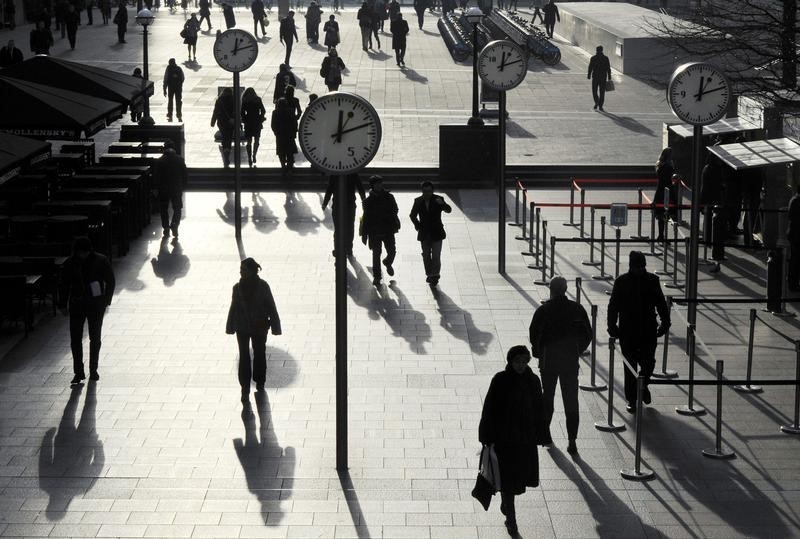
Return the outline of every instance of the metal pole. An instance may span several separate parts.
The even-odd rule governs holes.
[[[576,285],[576,301],[579,305],[581,304],[582,284],[582,279],[581,277],[577,277],[575,281]]]
[[[794,415],[794,420],[792,425],[782,426],[781,431],[788,434],[800,434],[800,340],[795,341],[796,359],[796,369],[795,392]]]
[[[656,378],[674,378],[678,376],[677,372],[673,370],[668,370],[667,367],[670,332],[668,328],[664,335],[662,361],[662,368],[661,372],[656,372],[652,373],[651,377]],[[668,311],[671,311],[673,302],[672,298],[668,296],[667,303]]]
[[[564,226],[576,226],[574,220],[574,199],[575,191],[574,178],[571,178],[570,189],[570,214],[569,223],[564,223]]]
[[[528,251],[520,254],[528,256],[533,256],[534,252],[534,244],[533,246],[534,238],[534,218],[533,220],[535,204],[532,200],[530,203],[530,218],[528,224],[529,224],[528,243]]]
[[[473,81],[472,104],[472,115],[468,121],[468,126],[477,127],[485,125],[483,119],[479,117],[478,102],[478,29],[478,25],[476,22],[473,26],[472,38],[473,46]]]
[[[694,406],[694,381],[695,345],[695,328],[694,324],[689,324],[688,329],[689,364],[689,377],[688,404],[684,406],[676,407],[676,412],[681,415],[695,416],[704,415],[706,412],[704,408]]]
[[[698,260],[698,264],[707,265],[713,265],[714,263],[708,259],[708,244],[712,242],[712,237],[706,237],[706,232],[711,230],[712,208],[710,205],[705,205],[703,209],[704,216],[703,239],[703,260]],[[687,249],[687,255],[688,253],[688,247]]]
[[[594,257],[595,245],[594,247],[595,231],[595,208],[591,206],[590,211],[590,239],[592,240],[590,243],[590,256],[588,261],[583,261],[581,265],[590,266],[598,266],[600,262],[595,262]]]
[[[715,434],[715,447],[712,449],[705,449],[701,451],[705,457],[717,459],[729,459],[735,457],[735,452],[728,450],[722,451],[722,436],[721,432],[722,426],[722,385],[718,383],[721,382],[724,367],[724,363],[721,359],[716,361],[717,388]]]
[[[621,469],[620,474],[624,479],[633,480],[647,480],[654,477],[654,472],[648,469],[642,470],[641,465],[641,449],[643,404],[642,399],[644,387],[644,377],[640,374],[637,375],[637,406],[635,422],[635,442],[634,465],[634,469]]]
[[[662,270],[655,271],[656,275],[669,276],[668,266],[669,246],[670,246],[669,239],[669,232],[670,228],[666,222],[664,227],[663,248],[662,253],[663,261],[663,265]]]
[[[550,242],[550,251],[551,255],[550,260],[550,278],[551,280],[554,276],[555,252],[556,237],[551,235]]]
[[[650,244],[650,255],[655,256],[655,218],[653,212],[651,212],[650,231],[650,238],[649,236]]]
[[[749,335],[747,357],[747,372],[746,376],[747,384],[743,385],[737,385],[733,386],[733,389],[742,393],[758,393],[763,391],[761,386],[754,386],[750,384],[752,372],[753,349],[754,345],[754,338],[755,322],[757,317],[757,313],[756,309],[750,309],[750,318]]]
[[[690,248],[687,257],[686,290],[686,299],[690,300],[688,305],[687,322],[693,326],[696,322],[696,303],[691,300],[696,300],[697,296],[699,221],[699,204],[700,178],[702,170],[701,154],[703,148],[702,125],[694,125],[693,144],[691,189],[692,193],[690,228]]]
[[[233,79],[234,107],[234,136],[233,140],[234,148],[234,184],[235,194],[234,209],[235,235],[237,239],[241,238],[241,222],[242,218],[241,197],[240,150],[240,129],[241,125],[240,104],[240,81],[238,72],[233,72]]]
[[[534,281],[534,284],[541,285],[549,285],[549,282],[546,277],[547,261],[547,220],[542,221],[542,259],[541,270],[542,272],[540,280]]]
[[[526,234],[527,210],[527,189],[523,189],[522,216],[522,224],[521,228],[522,232],[521,236],[516,236],[515,239],[520,240],[527,240]]]
[[[499,212],[498,231],[498,273],[502,275],[506,273],[506,241],[505,219],[506,209],[505,186],[505,164],[506,158],[505,154],[506,150],[505,146],[506,124],[506,91],[499,91],[499,114],[498,153]],[[474,104],[474,112],[477,116],[477,101]],[[477,71],[477,61],[474,57],[473,62]],[[523,238],[525,235],[525,228],[523,222]],[[476,24],[475,36],[477,39],[477,26]],[[523,212],[526,210],[523,205]],[[477,49],[477,41],[475,46]]]
[[[605,274],[605,226],[606,222],[605,220],[605,216],[601,216],[601,227],[600,250],[600,274],[598,275],[592,276],[592,279],[597,280],[606,280],[606,281],[611,279],[610,275]]]
[[[335,304],[336,342],[335,341],[336,355],[335,359],[336,365],[336,467],[340,472],[348,469],[348,408],[347,367],[348,362],[347,329],[347,247],[345,238],[348,225],[347,218],[347,176],[339,176],[337,184],[337,195],[334,202],[337,212],[335,227],[339,231],[336,235],[336,260],[335,277],[336,281]]]
[[[609,364],[608,393],[607,422],[598,421],[594,424],[596,429],[605,432],[617,432],[626,430],[625,424],[615,425],[613,422],[613,407],[614,385],[614,367],[615,345],[616,338],[609,338]]]
[[[519,215],[519,194],[520,192],[518,178],[515,178],[515,217],[514,222],[509,224],[509,226],[520,226]]]
[[[590,380],[589,384],[579,385],[580,389],[587,391],[600,391],[605,390],[607,386],[604,384],[596,384],[596,326],[598,309],[596,305],[591,305],[591,312],[592,334],[590,360]]]
[[[146,91],[146,85],[149,79],[148,52],[148,24],[143,24],[143,73],[142,86],[144,98],[144,112],[143,110],[144,117],[150,117],[149,97]]]
[[[585,191],[581,189],[580,202],[581,206],[580,211],[580,237],[584,237],[584,227],[585,217],[584,213],[585,207]]]
[[[639,187],[638,192],[638,199],[637,222],[637,232],[635,236],[632,236],[633,239],[645,239],[645,236],[642,235],[642,220],[643,193],[643,189]]]
[[[620,261],[620,246],[621,232],[620,227],[616,227],[615,234],[616,243],[615,250],[615,270],[614,279],[617,279],[619,277]]]
[[[664,284],[666,287],[672,289],[678,289],[685,288],[683,284],[678,282],[677,278],[678,272],[678,252],[679,248],[678,237],[678,223],[673,220],[673,238],[674,242],[673,247],[673,259],[672,282]],[[687,247],[687,253],[688,251],[688,245]]]
[[[539,260],[539,254],[542,249],[540,246],[540,232],[541,220],[540,209],[537,206],[535,216],[536,214],[536,247],[532,250],[534,258],[534,263],[527,266],[530,269],[540,269]]]

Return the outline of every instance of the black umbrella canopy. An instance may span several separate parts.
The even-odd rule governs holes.
[[[31,165],[48,158],[51,154],[51,143],[18,136],[7,133],[0,132],[0,186],[11,177],[16,176],[21,168]]]
[[[153,95],[153,83],[149,81],[144,82],[139,78],[109,70],[59,59],[44,55],[38,55],[3,70],[2,76],[18,79],[94,96],[126,105],[136,105],[144,99],[145,95]]]
[[[80,138],[82,131],[88,137],[101,130],[109,123],[121,117],[124,106],[119,103],[79,93],[12,78],[0,76],[0,130],[20,135],[43,139],[63,139],[72,140]]]

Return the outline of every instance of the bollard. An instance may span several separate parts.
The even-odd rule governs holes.
[[[514,222],[507,225],[512,226],[520,226],[522,225],[519,220],[519,195],[520,191],[519,184],[519,179],[515,177],[515,213]]]
[[[613,422],[614,373],[614,366],[615,344],[616,339],[612,337],[609,340],[609,363],[608,394],[607,421],[604,423],[600,421],[595,422],[595,428],[604,432],[617,432],[626,430],[625,425],[615,425]]]
[[[610,275],[605,274],[605,216],[601,216],[601,228],[600,251],[600,274],[598,275],[592,276],[592,279],[597,280],[604,280],[606,281],[611,279]]]
[[[685,406],[676,407],[676,412],[681,415],[694,416],[704,415],[706,412],[704,408],[694,406],[694,374],[695,352],[695,326],[691,323],[688,327],[689,366],[689,379],[688,400],[688,404]]]
[[[523,201],[522,202],[522,219],[521,228],[522,232],[521,236],[516,236],[515,239],[518,240],[527,240],[526,230],[527,216],[527,189],[523,189],[522,194]]]
[[[665,284],[665,287],[672,289],[680,289],[685,288],[683,284],[678,282],[677,278],[678,270],[678,223],[673,220],[673,262],[672,281]],[[688,261],[689,248],[687,247],[685,251],[686,253],[686,260]],[[684,239],[688,241],[688,238]]]
[[[521,252],[522,255],[527,256],[533,256],[534,252],[534,247],[533,243],[534,239],[533,235],[534,233],[534,220],[533,218],[534,214],[535,202],[531,201],[529,205],[530,207],[530,213],[529,211],[530,218],[528,222],[529,227],[528,234],[528,251]]]
[[[800,340],[795,341],[796,359],[796,369],[795,392],[794,415],[794,420],[792,425],[782,426],[781,431],[788,434],[800,434]]]
[[[642,427],[642,419],[643,405],[642,401],[644,385],[644,378],[640,373],[637,377],[637,405],[635,423],[635,438],[634,469],[621,469],[620,474],[624,479],[641,481],[653,478],[655,474],[652,470],[641,468],[641,449]]]
[[[541,245],[542,251],[542,259],[541,268],[542,274],[540,280],[534,281],[534,284],[541,285],[549,285],[549,282],[546,277],[547,261],[547,220],[542,221],[542,241]]]
[[[551,280],[554,276],[555,252],[556,236],[551,236],[550,241],[550,278]]]
[[[729,459],[735,457],[735,453],[730,450],[723,451],[722,446],[721,432],[722,426],[722,378],[724,363],[721,359],[716,361],[717,389],[715,437],[715,447],[712,449],[705,449],[701,451],[705,457],[717,459]]]
[[[590,239],[592,240],[590,243],[590,256],[588,261],[583,261],[581,265],[590,266],[597,266],[600,264],[594,260],[594,253],[595,249],[594,245],[595,235],[595,208],[591,206],[590,211]]]
[[[577,226],[574,220],[574,215],[575,193],[575,189],[574,178],[572,178],[570,185],[570,202],[569,223],[563,223],[564,226],[570,226],[574,227]]]
[[[673,378],[678,377],[678,373],[675,371],[667,369],[669,338],[670,333],[668,329],[664,335],[662,362],[662,368],[661,372],[656,372],[652,373],[651,377],[656,378]],[[667,303],[668,311],[672,311],[672,305],[673,301],[671,297],[667,297]]]
[[[584,220],[585,198],[585,191],[581,189],[580,205],[581,203],[580,216],[580,237],[584,237]]]
[[[592,340],[590,346],[590,380],[589,384],[579,385],[580,389],[587,391],[602,391],[608,387],[604,384],[596,384],[596,325],[598,309],[596,305],[591,305]]]
[[[540,244],[540,233],[541,215],[540,208],[536,207],[536,242],[535,249],[532,250],[534,258],[534,263],[527,266],[530,269],[540,269],[539,260],[539,254],[541,249]]]
[[[747,383],[744,385],[737,385],[733,386],[733,389],[742,393],[759,393],[763,391],[761,386],[754,386],[750,384],[752,372],[752,365],[754,341],[754,336],[755,322],[757,317],[757,313],[756,309],[750,309],[750,320],[749,335],[747,357],[747,370],[746,379]]]

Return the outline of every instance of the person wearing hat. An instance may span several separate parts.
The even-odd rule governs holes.
[[[597,46],[596,53],[590,60],[588,67],[587,79],[591,79],[592,94],[594,101],[594,110],[604,111],[603,107],[606,88],[606,81],[612,81],[611,72],[610,61],[603,53],[603,46]]]
[[[183,158],[177,154],[172,141],[166,141],[164,145],[164,154],[156,161],[153,174],[158,191],[161,221],[164,238],[169,237],[171,230],[174,237],[178,238],[178,230],[182,213],[182,202],[183,192],[188,180],[187,169]],[[169,210],[170,203],[172,207],[172,217],[170,221]]]
[[[281,335],[281,323],[270,288],[266,281],[257,276],[261,266],[252,258],[245,258],[240,265],[240,281],[233,286],[232,299],[227,319],[226,334],[236,334],[239,348],[239,356],[238,375],[243,403],[249,399],[251,377],[256,382],[257,390],[263,391],[266,378],[266,346],[267,334],[271,328],[273,335]],[[251,342],[253,351],[252,368],[250,350]]]
[[[501,511],[506,517],[505,524],[509,534],[514,536],[518,533],[514,497],[524,493],[527,487],[537,487],[539,483],[539,469],[537,445],[544,445],[549,437],[544,421],[541,382],[528,365],[532,356],[525,345],[518,345],[510,348],[507,354],[507,364],[504,370],[494,375],[485,397],[479,427],[479,441],[486,446],[493,446],[497,457],[500,479]]]
[[[538,358],[543,388],[543,406],[544,422],[548,430],[546,439],[550,440],[549,429],[553,414],[556,382],[560,383],[562,399],[565,411],[568,440],[568,452],[572,454],[577,453],[576,441],[579,423],[578,384],[579,356],[588,346],[593,338],[591,324],[584,307],[566,297],[567,281],[560,275],[550,280],[550,299],[542,304],[534,313],[529,332],[533,356]]]
[[[88,328],[90,343],[90,380],[95,381],[99,380],[98,368],[102,326],[105,310],[111,302],[115,288],[115,276],[108,258],[94,251],[92,244],[88,237],[80,237],[75,239],[73,246],[73,255],[67,258],[62,267],[59,284],[59,307],[63,315],[69,316],[70,341],[73,358],[74,376],[70,384],[79,384],[86,378],[83,359],[83,333],[84,323],[88,321]]]
[[[373,286],[380,286],[382,274],[381,265],[382,246],[386,248],[386,256],[382,261],[385,266],[389,276],[394,276],[394,270],[392,264],[396,255],[395,233],[400,230],[400,222],[398,216],[398,208],[394,196],[383,188],[383,177],[374,175],[369,178],[370,193],[364,204],[364,211],[361,234],[363,243],[368,244],[372,251],[373,273]]]
[[[607,312],[607,324],[609,336],[618,338],[623,356],[644,378],[643,402],[650,405],[651,399],[648,383],[655,366],[655,351],[658,338],[666,334],[671,324],[670,315],[658,276],[646,271],[646,256],[639,251],[631,251],[629,258],[629,271],[617,278],[614,284]],[[636,375],[625,368],[624,386],[628,412],[634,413],[637,398]]]
[[[441,217],[442,212],[450,213],[453,209],[447,204],[442,196],[434,195],[434,187],[432,182],[426,180],[421,183],[422,195],[415,199],[409,216],[417,232],[417,239],[421,245],[423,262],[426,273],[426,280],[432,288],[437,285],[440,279],[442,242],[446,235]]]

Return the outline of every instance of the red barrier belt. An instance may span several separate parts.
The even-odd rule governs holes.
[[[614,179],[592,178],[588,178],[584,179],[575,179],[573,183],[597,183],[616,184],[614,183],[627,184],[634,183],[657,184],[658,179],[649,178],[627,179]]]
[[[536,203],[531,201],[535,207],[563,207],[567,208],[571,207],[578,208],[582,207],[600,209],[610,209],[612,204],[583,204],[577,203],[573,204],[567,203]],[[664,207],[671,208],[690,209],[692,205],[684,205],[670,204],[665,206],[664,204],[654,204],[627,204],[627,209],[641,209],[664,208]]]

